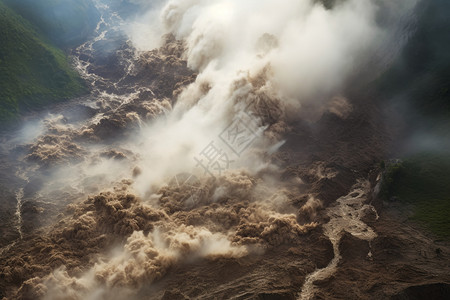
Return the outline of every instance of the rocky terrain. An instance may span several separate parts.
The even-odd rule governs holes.
[[[193,68],[189,43],[171,33],[164,35],[161,46],[151,51],[138,51],[122,32],[114,30],[118,17],[104,10],[95,38],[73,50],[74,65],[91,88],[91,94],[27,116],[24,121],[28,126],[16,132],[2,132],[1,165],[0,298],[11,299],[359,299],[447,299],[450,292],[450,244],[411,221],[409,208],[401,203],[385,201],[379,194],[383,178],[382,160],[390,156],[390,148],[399,133],[389,128],[389,122],[374,92],[369,87],[366,71],[349,78],[353,84],[332,93],[325,93],[321,102],[306,102],[299,108],[293,107],[272,89],[270,78],[275,70],[267,65],[255,72],[242,73],[225,88],[228,98],[226,104],[201,100],[215,90],[214,81],[207,81],[203,67]],[[235,159],[239,165],[209,177],[198,165],[178,166],[180,153],[198,153],[188,137],[197,138],[196,132],[181,130],[187,125],[178,119],[209,105],[213,107],[206,114],[213,116],[218,108],[226,110],[224,126],[239,116],[240,120],[257,120],[257,126],[250,128],[259,134],[253,145],[243,150]],[[271,49],[277,43],[268,35],[262,35],[263,44]],[[175,142],[170,128],[177,128]],[[209,142],[209,136],[199,142]]]

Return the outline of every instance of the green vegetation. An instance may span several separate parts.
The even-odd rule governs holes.
[[[411,218],[420,222],[437,235],[446,238],[450,238],[450,153],[444,153],[438,154],[434,153],[421,153],[409,157],[402,162],[387,164],[384,177],[384,183],[381,189],[380,195],[387,200],[392,200],[396,198],[401,202],[412,205],[414,209],[414,214]]]
[[[94,30],[100,18],[99,13],[91,0],[3,0],[4,3],[25,19],[29,21],[35,27],[39,34],[46,36],[53,44],[64,48],[77,46],[85,41]]]
[[[31,24],[15,13],[0,0],[0,122],[14,120],[20,112],[28,109],[39,108],[44,105],[78,95],[85,91],[84,85],[78,75],[71,67],[65,54],[60,50],[51,45],[45,38],[38,34]]]
[[[378,98],[386,101],[383,105],[390,105],[396,108],[408,126],[407,137],[415,136],[425,147],[411,143],[410,148],[404,151],[415,155],[403,154],[403,162],[385,164],[384,182],[379,195],[386,200],[398,200],[403,203],[412,205],[414,212],[412,219],[421,223],[437,235],[441,237],[450,238],[450,149],[439,149],[433,146],[433,138],[442,142],[442,148],[447,147],[450,136],[450,17],[450,2],[446,0],[430,0],[421,2],[417,10],[419,17],[416,31],[389,70],[375,82]],[[416,154],[422,148],[435,150],[431,152]],[[432,137],[428,141],[425,137]]]
[[[395,162],[386,164],[383,160],[380,164],[381,167],[384,171],[382,184],[379,196],[385,200],[389,200],[393,197],[397,197],[394,194],[394,189],[398,186],[400,177],[403,175],[404,171],[403,162]]]

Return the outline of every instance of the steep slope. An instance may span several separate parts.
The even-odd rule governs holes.
[[[404,161],[387,164],[383,194],[385,200],[398,200],[405,205],[412,205],[412,219],[419,221],[440,237],[450,238],[450,198],[448,194],[448,183],[450,179],[449,165],[450,159],[449,145],[450,130],[450,55],[448,50],[450,46],[450,37],[448,30],[450,23],[448,16],[450,12],[450,4],[443,0],[423,1],[420,5],[416,31],[390,69],[379,80],[378,92],[381,99],[385,99],[384,106],[390,107],[391,127],[395,132],[391,156],[398,157]]]
[[[30,0],[4,0],[4,3],[14,10],[14,11],[27,20],[37,28],[38,32],[49,38],[51,42],[60,47],[75,47],[82,43],[91,35],[97,24],[100,18],[99,13],[94,4],[91,0],[42,0],[38,1]]]
[[[420,116],[427,116],[433,119],[440,117],[450,118],[450,54],[448,50],[450,46],[450,37],[448,30],[450,23],[448,16],[450,12],[450,2],[442,0],[434,0],[430,1],[424,1],[420,4],[419,17],[417,24],[417,30],[403,50],[401,55],[395,62],[391,69],[380,79],[380,94],[387,98],[401,96],[415,109]]]
[[[35,31],[30,23],[15,13],[2,2],[0,2],[0,121],[7,121],[16,118],[19,113],[31,108],[36,108],[49,103],[78,95],[85,90],[82,81],[71,67],[65,54],[60,50],[54,47]]]

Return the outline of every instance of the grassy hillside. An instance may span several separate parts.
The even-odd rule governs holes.
[[[70,65],[64,53],[47,42],[45,38],[38,34],[31,24],[11,10],[0,0],[0,122],[14,120],[20,112],[32,108],[38,108],[46,104],[65,99],[84,92],[85,87],[75,71],[71,69]]]
[[[398,199],[405,203],[411,204],[414,210],[414,214],[412,218],[423,224],[437,235],[450,239],[450,150],[448,146],[450,139],[450,25],[450,2],[446,0],[428,0],[421,2],[418,11],[420,15],[417,25],[417,31],[405,47],[402,53],[388,72],[381,77],[377,84],[380,99],[385,99],[384,104],[399,104],[401,111],[396,112],[398,116],[402,116],[408,125],[406,137],[414,137],[421,141],[422,146],[417,146],[413,143],[408,143],[410,149],[404,149],[403,163],[389,165],[385,173],[385,184],[381,194],[387,199]]]
[[[382,188],[382,194],[386,199],[391,200],[397,199],[402,202],[413,206],[414,212],[412,219],[421,223],[440,237],[450,238],[450,153],[420,153],[406,158],[403,162],[389,165],[388,164],[384,179],[385,184]]]
[[[64,48],[77,46],[85,41],[92,33],[100,19],[99,13],[91,0],[3,0],[3,2],[25,19],[29,21],[37,30],[41,34],[47,37],[53,44]]]

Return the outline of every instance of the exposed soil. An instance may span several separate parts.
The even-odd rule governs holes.
[[[344,101],[333,99],[315,120],[301,121],[287,113],[279,118],[272,117],[280,112],[274,108],[267,114],[268,134],[282,135],[286,142],[278,151],[267,158],[281,169],[276,173],[285,201],[280,203],[260,203],[252,193],[265,174],[248,175],[244,172],[201,183],[204,189],[198,202],[191,206],[186,205],[186,189],[171,186],[161,187],[158,208],[151,207],[132,193],[130,181],[119,182],[110,192],[86,189],[92,197],[82,193],[55,191],[51,199],[42,199],[39,195],[50,167],[70,165],[84,159],[86,149],[96,143],[108,144],[111,140],[125,137],[139,126],[139,122],[155,119],[171,108],[182,88],[195,80],[196,74],[189,70],[182,56],[184,45],[169,35],[163,48],[135,57],[125,44],[119,53],[97,61],[93,53],[79,53],[81,60],[92,61],[90,72],[104,79],[96,83],[93,93],[106,91],[119,96],[128,95],[145,86],[125,103],[100,101],[95,108],[75,103],[72,117],[56,122],[44,136],[1,157],[0,182],[1,189],[0,226],[0,299],[34,299],[45,296],[52,284],[67,284],[66,299],[77,299],[71,291],[83,291],[77,279],[93,268],[99,268],[98,280],[106,284],[133,289],[132,297],[142,299],[298,299],[307,276],[316,270],[327,268],[335,254],[332,243],[324,232],[324,225],[331,221],[329,209],[336,206],[336,200],[346,195],[352,196],[352,187],[360,180],[365,180],[370,190],[361,205],[369,208],[360,219],[378,235],[371,241],[360,239],[344,230],[340,235],[338,249],[341,257],[333,275],[313,282],[315,299],[448,299],[450,291],[450,243],[437,239],[409,221],[403,207],[383,204],[374,192],[379,172],[378,163],[387,156],[386,150],[395,137],[385,125],[382,113],[366,93],[348,92]],[[159,226],[175,232],[191,235],[189,242],[181,242],[176,234],[169,235],[182,258],[167,256],[155,245],[147,245],[135,233],[150,234]],[[152,265],[147,265],[131,252],[129,260],[146,267],[142,273],[135,274],[132,263],[115,266],[116,278],[107,267],[107,254],[120,245],[139,248],[151,257]],[[198,249],[192,240],[203,238],[204,231],[209,231],[207,237],[224,237],[230,244],[231,251],[221,255],[189,256]],[[133,154],[114,145],[108,150],[102,151],[97,158],[125,161],[133,159]],[[10,176],[9,170],[31,163],[36,167],[27,180]],[[24,185],[23,202],[19,209],[23,222],[20,226],[23,236],[21,240],[16,225],[16,191]],[[119,66],[123,57],[133,60],[133,72],[128,73],[108,66]],[[59,126],[83,121],[100,115],[100,120],[76,128]],[[227,186],[230,190],[215,201],[211,201],[218,186]],[[62,270],[62,279],[56,276],[55,270]],[[135,177],[140,175],[139,169],[134,169]],[[23,157],[16,164],[12,158]]]

